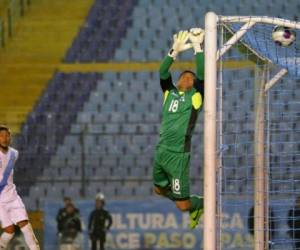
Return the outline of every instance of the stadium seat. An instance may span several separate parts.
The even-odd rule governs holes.
[[[117,192],[115,187],[114,186],[106,185],[102,187],[101,191],[103,191],[103,192],[106,197],[110,197],[113,198],[117,196]]]
[[[64,194],[65,196],[74,197],[80,197],[81,195],[81,188],[80,183],[73,183],[73,184],[64,189]]]
[[[140,113],[128,113],[128,122],[131,123],[137,123],[142,122],[143,118],[142,120],[142,114]]]
[[[152,194],[149,187],[142,185],[138,186],[140,187],[135,187],[134,192],[137,197],[145,198],[143,197],[147,196],[147,197]]]

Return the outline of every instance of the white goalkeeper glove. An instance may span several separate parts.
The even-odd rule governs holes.
[[[175,60],[177,55],[181,52],[191,48],[193,46],[189,43],[187,43],[187,42],[189,38],[189,32],[187,31],[181,31],[177,34],[174,34],[173,39],[173,43],[172,48],[169,52],[168,55],[174,59]]]
[[[192,28],[191,30],[190,28],[189,38],[191,42],[194,49],[194,53],[197,54],[195,53],[203,52],[204,38],[205,33],[203,29],[199,28]]]

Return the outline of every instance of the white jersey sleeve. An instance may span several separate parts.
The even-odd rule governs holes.
[[[0,151],[0,202],[6,202],[12,200],[14,200],[17,196],[16,186],[15,185],[13,181],[14,167],[19,155],[18,151],[15,149],[10,147],[8,151],[9,152],[4,153]]]

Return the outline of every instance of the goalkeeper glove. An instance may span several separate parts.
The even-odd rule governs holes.
[[[172,48],[169,52],[168,55],[174,59],[172,60],[175,60],[178,53],[191,48],[192,46],[191,44],[187,43],[187,42],[189,38],[189,32],[187,31],[180,31],[179,33],[174,35],[173,38],[173,43]]]
[[[201,52],[203,52],[203,48],[204,38],[205,33],[203,29],[199,28],[192,28],[191,30],[190,28],[190,33],[189,38],[191,42],[194,49],[195,54]]]

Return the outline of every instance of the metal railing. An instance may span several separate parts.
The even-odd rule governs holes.
[[[6,45],[9,38],[13,37],[15,28],[18,20],[22,17],[24,16],[28,9],[31,4],[32,0],[11,0],[8,5],[7,9],[2,13],[0,13],[0,48],[4,48]]]

